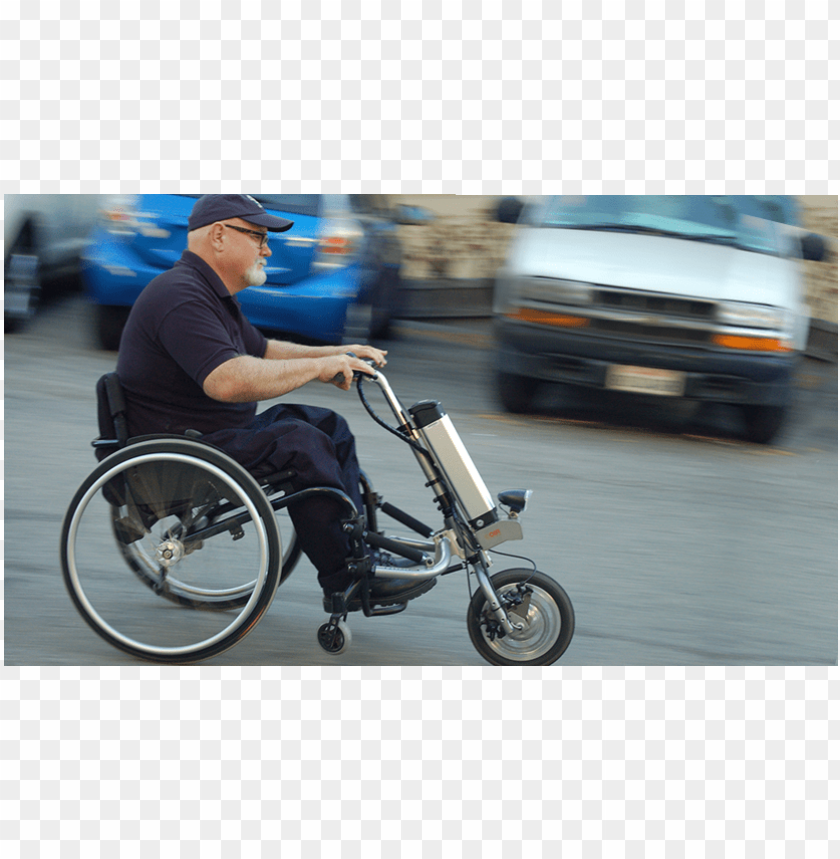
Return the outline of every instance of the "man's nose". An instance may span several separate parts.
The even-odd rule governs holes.
[[[272,252],[267,242],[261,249],[261,253],[263,256],[270,257],[272,254]]]

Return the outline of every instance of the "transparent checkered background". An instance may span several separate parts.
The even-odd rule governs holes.
[[[4,0],[0,14],[2,192],[7,193],[261,190],[429,193],[836,193],[838,188],[838,32],[826,2],[441,2],[339,2],[246,0],[139,2]],[[161,668],[1,669],[0,850],[9,857],[280,856],[405,857],[528,857],[837,856],[840,843],[838,676],[837,668],[592,669],[562,666],[539,670],[455,668]]]

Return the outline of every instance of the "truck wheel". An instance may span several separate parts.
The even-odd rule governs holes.
[[[514,413],[524,413],[528,412],[539,384],[538,379],[500,372],[497,375],[497,392],[502,405],[508,411]]]
[[[392,322],[399,314],[400,288],[401,284],[399,271],[385,269],[380,275],[371,297],[371,317],[369,335],[369,339],[389,339],[392,335]]]
[[[754,443],[767,444],[771,442],[778,433],[785,419],[786,411],[784,407],[778,406],[761,406],[751,405],[744,407],[744,417],[747,433],[747,438]]]
[[[41,288],[38,257],[35,242],[34,227],[28,222],[15,241],[5,261],[4,270],[4,333],[11,333],[20,329],[34,314],[40,298]]]

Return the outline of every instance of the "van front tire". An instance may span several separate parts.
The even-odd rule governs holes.
[[[507,373],[499,372],[496,379],[498,396],[501,403],[508,412],[520,414],[528,412],[534,399],[539,383],[537,379]]]
[[[752,442],[760,444],[769,444],[778,434],[784,422],[786,415],[786,409],[781,406],[748,405],[744,407],[744,416],[747,438]]]

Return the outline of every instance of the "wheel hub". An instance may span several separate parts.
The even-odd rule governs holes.
[[[183,545],[180,541],[173,539],[167,539],[160,543],[155,550],[155,560],[163,567],[168,568],[179,562],[184,555],[184,549]]]
[[[518,619],[511,618],[514,626],[514,630],[507,634],[510,638],[523,643],[539,635],[537,624],[532,623],[532,618],[520,616]]]

